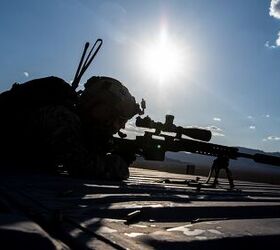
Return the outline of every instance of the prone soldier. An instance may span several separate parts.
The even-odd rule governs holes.
[[[17,167],[17,171],[30,169],[32,170],[57,171],[61,165],[70,175],[85,178],[103,180],[122,180],[129,177],[129,165],[133,160],[133,156],[108,153],[110,151],[108,142],[112,136],[125,126],[126,122],[141,111],[134,98],[123,84],[117,80],[109,77],[92,77],[86,82],[84,90],[80,96],[62,79],[55,77],[46,77],[48,78],[37,79],[24,84],[16,85],[9,91],[2,93],[0,98],[2,119],[1,128],[1,143],[4,150],[1,160],[2,168]],[[48,95],[55,84],[57,89],[53,93]],[[63,98],[56,94],[63,91]],[[56,86],[64,86],[67,90],[60,88]]]

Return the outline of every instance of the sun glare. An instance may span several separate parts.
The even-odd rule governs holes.
[[[148,45],[144,50],[142,54],[142,58],[145,71],[154,77],[160,82],[164,82],[173,78],[179,74],[183,73],[184,62],[185,58],[184,57],[184,52],[178,46],[175,42],[171,41],[167,38],[167,34],[165,32],[161,34],[159,41],[151,45]]]

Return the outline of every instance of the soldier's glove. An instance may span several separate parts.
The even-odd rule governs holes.
[[[113,155],[114,154],[119,155],[128,165],[132,164],[136,159],[136,156],[134,148],[130,148],[129,145],[124,147],[119,147],[113,148],[115,149],[111,151]]]
[[[129,165],[120,155],[114,154],[108,154],[110,155],[106,155],[106,179],[118,181],[127,179],[129,176]]]
[[[134,152],[126,151],[128,152],[121,152],[117,154],[127,163],[127,165],[133,164],[132,163],[136,160],[136,156]]]

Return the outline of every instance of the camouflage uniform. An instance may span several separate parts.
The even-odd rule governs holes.
[[[109,138],[101,138],[97,135],[92,135],[86,134],[80,119],[79,116],[70,110],[62,106],[49,106],[40,109],[39,123],[37,125],[42,138],[41,139],[45,147],[49,148],[51,152],[49,152],[53,157],[53,161],[52,165],[56,166],[60,164],[64,166],[68,170],[69,174],[80,177],[97,179],[118,180],[125,179],[129,177],[128,165],[122,158],[117,155],[107,154],[107,143]]]

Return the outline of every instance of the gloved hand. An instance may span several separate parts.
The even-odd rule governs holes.
[[[129,145],[125,145],[125,147],[115,147],[114,150],[111,150],[112,154],[117,155],[118,155],[129,165],[133,163],[136,159],[136,156],[134,148],[130,148]]]
[[[106,179],[110,180],[114,180],[118,181],[127,179],[129,176],[129,165],[120,155],[114,154],[109,154],[107,155],[106,156]]]
[[[128,165],[132,164],[136,159],[136,156],[134,152],[129,152],[130,151],[126,152],[123,152],[118,154],[127,164]]]

